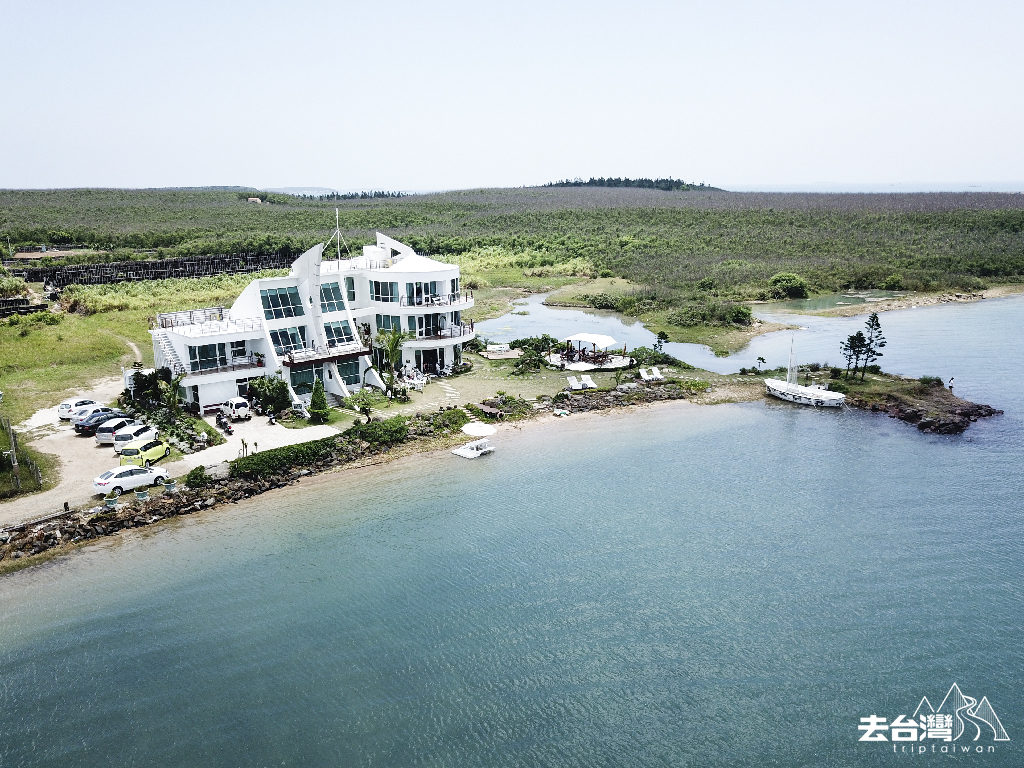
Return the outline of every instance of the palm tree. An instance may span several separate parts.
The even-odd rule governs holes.
[[[766,364],[766,360],[763,356],[759,356],[756,361],[756,362],[758,369],[760,369],[760,365],[765,364]]]
[[[181,373],[169,382],[159,381],[158,385],[162,402],[166,406],[172,417],[176,418],[180,414],[179,392],[181,383],[186,376],[186,373]]]
[[[380,349],[386,363],[385,380],[386,389],[389,394],[394,394],[396,381],[395,370],[402,362],[402,349],[404,342],[412,338],[411,334],[404,332],[399,328],[393,328],[378,333],[374,343],[375,348]]]

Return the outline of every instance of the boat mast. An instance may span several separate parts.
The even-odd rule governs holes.
[[[797,384],[797,377],[794,364],[794,338],[791,336],[791,346],[787,376],[787,383],[793,384]]]

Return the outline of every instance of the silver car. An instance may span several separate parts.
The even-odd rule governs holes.
[[[113,443],[114,449],[116,453],[120,454],[122,449],[131,443],[139,440],[157,438],[157,431],[155,427],[146,424],[142,424],[137,426],[125,427],[115,433]]]
[[[115,433],[123,428],[144,425],[144,422],[125,418],[116,418],[102,424],[96,429],[95,438],[98,445],[109,445],[114,443]]]

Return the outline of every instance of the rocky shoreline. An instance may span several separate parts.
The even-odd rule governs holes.
[[[856,395],[847,395],[846,404],[853,407],[874,412],[886,413],[888,416],[915,426],[922,432],[945,435],[954,435],[963,433],[971,424],[979,419],[1001,414],[1004,412],[989,405],[975,403],[956,397],[949,393],[938,408],[932,403],[927,404],[911,401],[898,395],[890,394],[881,401],[860,397]]]
[[[303,477],[349,467],[380,457],[434,449],[439,437],[451,439],[459,434],[431,430],[428,417],[421,415],[414,418],[415,427],[400,447],[376,445],[338,435],[331,453],[306,464],[283,469],[270,476],[234,477],[225,471],[209,477],[209,485],[202,488],[182,488],[141,501],[127,493],[113,510],[101,507],[69,511],[46,519],[0,530],[0,574],[24,567],[87,542],[127,530],[241,501],[297,482]],[[701,400],[708,387],[705,381],[684,379],[655,383],[622,383],[613,389],[564,392],[540,400],[531,412],[519,415],[523,419],[571,413],[585,413],[679,400]],[[847,405],[879,413],[916,425],[920,431],[941,434],[960,434],[976,419],[1003,413],[996,409],[957,398],[940,386],[927,393],[927,402],[889,394],[880,400],[848,394]]]
[[[208,486],[201,488],[181,488],[138,501],[131,492],[121,497],[124,501],[112,509],[97,507],[81,510],[71,510],[42,521],[32,522],[0,530],[0,574],[28,566],[61,548],[68,550],[89,541],[113,535],[125,530],[148,526],[169,518],[188,515],[226,504],[233,504],[269,491],[295,483],[303,477],[349,466],[358,466],[360,462],[395,452],[394,447],[372,445],[364,440],[352,441],[339,435],[334,453],[305,465],[277,472],[273,476],[249,477],[211,476]],[[565,393],[543,400],[525,419],[549,414],[560,409],[579,413],[688,398],[693,392],[686,384],[669,381],[658,385],[623,384],[614,390]],[[445,434],[432,431],[421,422],[402,445],[413,450],[428,450],[436,447],[436,438]],[[10,568],[11,561],[20,561]]]

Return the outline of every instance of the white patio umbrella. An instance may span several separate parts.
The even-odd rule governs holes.
[[[495,434],[497,430],[494,426],[479,422],[469,422],[462,427],[462,432],[468,435],[478,437],[483,437]]]

